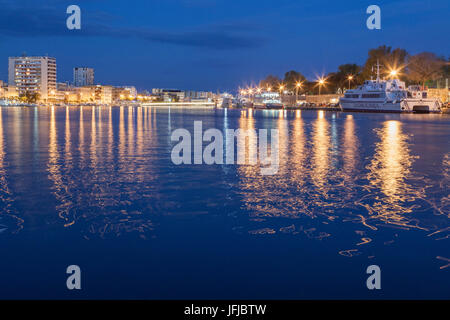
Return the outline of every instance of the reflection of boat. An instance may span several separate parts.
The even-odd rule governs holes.
[[[340,98],[340,106],[343,111],[361,111],[384,112],[441,112],[441,106],[439,99],[427,98],[427,91],[421,90],[420,86],[411,86],[406,88],[405,83],[397,79],[385,80],[380,80],[379,73],[379,65],[377,65],[377,80],[365,80],[364,84],[355,89],[347,90],[344,96]]]

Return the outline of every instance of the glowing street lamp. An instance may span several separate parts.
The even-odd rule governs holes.
[[[319,87],[319,95],[321,95],[321,88],[324,84],[325,86],[325,79],[322,77],[317,80]]]
[[[398,70],[392,69],[394,70],[391,70],[389,75],[393,78],[395,78],[398,74]]]
[[[267,88],[268,93],[269,92],[271,92],[271,88],[272,89],[269,85]]]
[[[280,92],[280,98],[285,87],[282,83],[279,88]]]
[[[349,75],[348,77],[349,85],[349,90],[350,88],[350,83],[353,79],[353,75]]]
[[[298,99],[298,91],[302,86],[302,82],[297,82],[296,85],[296,99]]]

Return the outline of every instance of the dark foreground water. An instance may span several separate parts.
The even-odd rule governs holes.
[[[149,298],[153,299],[236,298],[271,299],[328,298],[450,298],[450,195],[450,117],[446,115],[396,115],[302,111],[174,110],[131,107],[95,108],[55,108],[0,108],[0,298]],[[193,131],[194,120],[202,121],[204,128],[280,129],[280,167],[277,175],[262,176],[258,165],[173,165],[170,154],[175,143],[170,140],[171,132],[179,127]],[[66,289],[66,267],[79,264],[82,272],[82,291]],[[380,265],[382,290],[369,291],[366,286],[366,267]]]

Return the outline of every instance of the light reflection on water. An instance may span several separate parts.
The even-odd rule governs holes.
[[[50,226],[76,228],[85,239],[130,236],[150,238],[155,236],[161,217],[168,215],[229,215],[237,231],[253,235],[286,233],[333,242],[332,238],[337,237],[336,226],[342,227],[348,247],[337,247],[336,251],[346,256],[353,256],[369,245],[374,245],[379,229],[386,227],[402,230],[420,230],[433,239],[447,239],[449,232],[449,145],[442,145],[442,154],[435,154],[441,166],[422,170],[413,167],[420,161],[421,151],[414,148],[413,134],[420,138],[421,132],[405,132],[413,118],[399,117],[371,120],[370,116],[319,112],[234,110],[170,112],[147,108],[122,106],[118,107],[99,107],[24,109],[0,109],[0,193],[1,209],[0,232],[11,233],[31,227],[37,232]],[[208,127],[243,129],[279,129],[280,168],[276,176],[262,176],[259,164],[249,165],[200,167],[196,166],[176,167],[170,161],[170,131],[181,127],[192,128],[194,120],[203,120]],[[41,190],[24,197],[30,187],[15,181],[26,178],[28,170],[41,182]],[[39,196],[53,198],[46,202],[39,220],[34,219],[31,208]],[[257,152],[257,146],[252,144],[245,157]],[[40,176],[44,166],[47,180]],[[28,141],[36,144],[27,151]],[[21,194],[21,199],[15,199],[15,193]]]
[[[12,233],[16,233],[22,229],[22,225],[23,221],[15,212],[13,206],[13,202],[12,193],[9,187],[6,168],[5,159],[5,141],[3,125],[3,111],[0,107],[0,203],[1,207],[0,220],[0,234],[8,230]]]
[[[448,189],[446,183],[442,183],[439,189],[430,190],[430,185],[437,185],[436,181],[431,181],[413,170],[414,161],[420,159],[419,155],[413,155],[410,148],[412,137],[404,132],[402,122],[398,120],[387,120],[362,135],[364,128],[358,126],[352,114],[341,114],[340,121],[319,111],[314,117],[303,120],[301,111],[297,111],[289,121],[285,120],[284,112],[279,112],[276,124],[280,134],[280,167],[278,176],[261,176],[254,166],[239,166],[240,191],[245,210],[249,212],[250,220],[257,223],[246,226],[250,234],[305,233],[309,238],[323,239],[334,235],[329,225],[332,220],[336,223],[346,223],[347,238],[355,238],[353,245],[349,244],[350,249],[340,250],[343,256],[353,256],[361,254],[361,247],[372,242],[379,228],[392,228],[405,230],[416,229],[424,231],[439,230],[449,231],[448,220],[434,217],[445,212],[448,218]],[[241,129],[254,128],[255,119],[243,112],[239,121]],[[444,179],[448,179],[448,153],[444,158],[443,171]],[[360,136],[367,138],[368,133],[373,144],[361,145]],[[379,239],[385,246],[393,242],[389,239]],[[434,198],[436,194],[442,198],[434,202],[426,197]],[[305,217],[315,218],[320,217],[319,223]],[[370,156],[362,158],[368,150]]]

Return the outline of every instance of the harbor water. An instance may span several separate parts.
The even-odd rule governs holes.
[[[400,299],[450,299],[450,114],[383,114],[288,110],[260,110],[130,107],[93,107],[3,107],[0,113],[0,298],[127,299]],[[279,133],[279,169],[276,175],[262,175],[258,164],[175,165],[171,159],[171,150],[178,143],[171,140],[171,133],[180,127],[194,133],[194,121],[202,121],[203,129],[277,129]],[[66,267],[78,264],[82,275],[82,290],[66,290]],[[382,290],[367,290],[367,270],[370,265],[380,266]]]

